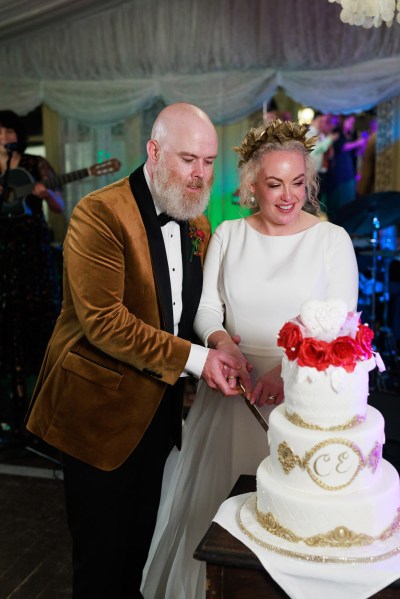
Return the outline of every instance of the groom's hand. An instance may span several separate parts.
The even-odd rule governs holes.
[[[246,389],[251,387],[250,379],[247,371],[239,360],[224,351],[215,349],[210,349],[202,372],[201,376],[212,389],[219,390],[223,395],[230,396],[234,396],[239,394],[237,387],[231,388],[226,376],[226,371],[230,371],[235,377],[239,377]]]

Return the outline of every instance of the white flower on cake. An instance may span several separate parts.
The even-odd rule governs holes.
[[[300,317],[303,324],[308,329],[309,335],[324,341],[330,342],[337,337],[346,320],[348,313],[346,303],[339,299],[329,299],[325,301],[313,300],[306,301],[301,308]]]

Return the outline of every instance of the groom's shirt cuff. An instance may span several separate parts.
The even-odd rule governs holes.
[[[183,372],[181,376],[190,375],[200,379],[206,360],[208,355],[209,349],[199,345],[191,344],[190,353]]]

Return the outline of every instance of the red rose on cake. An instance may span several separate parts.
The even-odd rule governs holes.
[[[355,340],[347,336],[345,337],[339,337],[329,344],[329,363],[335,366],[341,366],[348,372],[353,372],[359,357],[359,353],[358,346]]]
[[[313,367],[319,370],[326,370],[330,364],[329,359],[329,344],[324,341],[320,341],[311,337],[305,338],[299,349],[298,360],[299,366],[304,366]]]
[[[361,312],[347,312],[346,304],[342,300],[332,299],[327,301],[310,300],[303,304],[300,315],[292,320],[285,323],[278,335],[277,345],[283,348],[287,357],[291,361],[297,360],[298,365],[302,367],[312,367],[319,371],[327,370],[330,366],[341,367],[348,373],[353,372],[358,362],[367,361],[375,355],[380,370],[384,368],[379,355],[373,351],[372,344],[374,333],[367,324],[362,324],[360,320]]]
[[[295,360],[298,356],[299,351],[303,338],[301,331],[298,325],[292,322],[287,322],[282,328],[279,333],[278,338],[277,345],[284,348],[284,350],[289,360]]]

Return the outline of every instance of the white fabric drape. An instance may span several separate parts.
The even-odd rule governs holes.
[[[122,122],[161,98],[166,104],[178,100],[193,102],[206,110],[216,123],[230,123],[252,113],[273,95],[277,85],[282,85],[295,100],[322,110],[340,112],[364,109],[400,93],[400,25],[369,30],[342,24],[339,19],[340,7],[325,0],[217,0],[138,0],[126,2],[46,0],[21,0],[11,3],[0,0],[0,14],[7,17],[0,27],[0,107],[13,109],[22,114],[44,102],[62,115],[93,124]],[[35,31],[38,14],[42,20]],[[25,32],[30,22],[30,35]],[[87,16],[91,10],[97,14]]]
[[[126,0],[14,0],[11,2],[8,0],[0,0],[0,42],[25,38],[33,33],[41,32],[47,29],[52,28],[59,23],[67,21],[72,22],[84,16],[93,14],[115,5],[120,4]]]
[[[0,109],[12,109],[24,115],[44,102],[60,115],[63,129],[60,141],[65,149],[64,173],[114,156],[122,160],[121,172],[95,181],[91,178],[65,187],[68,214],[86,191],[132,171],[145,158],[145,145],[156,109],[175,101],[192,102],[206,110],[220,130],[220,154],[216,166],[217,174],[209,210],[214,227],[223,219],[240,215],[233,194],[237,185],[236,159],[231,147],[239,143],[248,119],[267,102],[281,85],[295,101],[323,110],[342,113],[366,109],[400,94],[400,25],[368,30],[343,24],[339,18],[340,6],[324,0],[80,0],[0,0]]]

